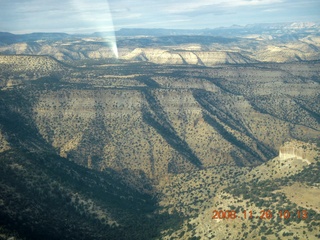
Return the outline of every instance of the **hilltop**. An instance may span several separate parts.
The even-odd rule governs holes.
[[[312,163],[307,164],[301,159],[294,157],[284,161],[278,157],[253,169],[238,169],[226,167],[222,168],[210,169],[196,173],[180,174],[172,177],[163,189],[164,195],[160,203],[166,211],[171,212],[175,210],[184,214],[186,218],[182,227],[177,231],[171,232],[167,230],[165,239],[176,237],[183,239],[194,237],[198,239],[224,239],[228,236],[228,239],[293,239],[315,239],[319,237],[320,223],[320,205],[317,197],[320,193],[319,187],[320,183],[318,178],[320,169],[319,148],[314,144],[310,144],[294,141],[289,141],[281,148],[298,144],[308,156]],[[286,172],[286,168],[291,169]]]

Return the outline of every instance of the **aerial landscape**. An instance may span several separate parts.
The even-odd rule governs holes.
[[[113,8],[117,4],[110,1],[108,7],[114,16],[112,29],[92,28],[86,27],[84,31],[49,28],[44,30],[41,22],[33,26],[10,25],[9,4],[3,6],[7,26],[0,29],[0,239],[242,239],[320,239],[320,21],[284,21],[264,23],[223,24],[217,21],[218,26],[172,25],[125,25]],[[232,1],[236,10],[248,1]],[[89,7],[83,0],[76,12]],[[37,15],[40,9],[23,8]],[[186,3],[186,16],[192,16]],[[86,11],[81,16],[89,22]],[[277,5],[287,1],[270,1]],[[133,7],[128,12],[135,16]],[[204,5],[196,11],[204,11]],[[102,22],[110,23],[109,17]],[[253,7],[260,6],[258,0]]]

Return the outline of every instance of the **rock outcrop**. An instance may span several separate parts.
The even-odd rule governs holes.
[[[306,159],[306,152],[301,149],[297,149],[294,147],[282,147],[281,149],[280,147],[279,156],[280,160],[283,160],[291,158],[304,159]]]
[[[300,142],[296,140],[291,140],[293,141],[286,142],[279,150],[279,160],[297,159],[300,160],[307,162],[309,164],[314,161],[315,157],[317,156],[318,152],[314,150],[315,148],[316,147],[311,144],[305,143],[304,142]]]
[[[174,65],[179,64],[179,65],[184,64],[201,65],[208,66],[212,66],[220,64],[238,64],[253,63],[258,61],[244,56],[240,52],[222,51],[192,51],[184,50],[186,51],[178,50],[172,51],[164,49],[146,48],[138,48],[127,54],[121,57],[126,60],[131,60],[133,61],[138,60],[143,61],[147,61],[158,64],[170,64]]]

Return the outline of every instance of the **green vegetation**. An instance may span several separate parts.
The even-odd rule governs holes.
[[[198,66],[187,63],[189,50],[179,45],[175,50],[143,49],[132,61],[100,58],[109,54],[107,50],[99,55],[100,42],[88,43],[90,51],[79,50],[79,45],[65,40],[58,43],[53,40],[46,43],[67,46],[68,51],[54,53],[64,61],[45,56],[18,56],[0,55],[0,238],[37,239],[221,239],[302,239],[319,237],[320,215],[315,204],[303,200],[291,189],[303,189],[311,195],[319,189],[320,161],[316,145],[302,144],[301,150],[312,153],[301,159],[274,159],[283,143],[290,139],[315,142],[319,145],[319,62],[294,62],[283,64],[269,62],[270,56],[261,57],[267,62],[256,62],[242,53],[226,52],[222,48],[213,52],[210,45],[206,46],[209,55],[202,49],[203,45],[187,47],[200,49],[194,52]],[[207,44],[216,43],[215,48],[224,42],[234,51],[236,43],[243,47],[251,39],[228,41],[222,38],[171,37],[177,44],[202,39]],[[165,38],[124,39],[135,46],[160,42],[168,47],[174,44]],[[178,59],[186,60],[180,65],[161,65],[175,60],[167,56],[174,56]],[[213,210],[222,211],[221,219],[212,219]],[[231,219],[236,213],[222,215],[231,209],[243,218]],[[211,67],[204,66],[223,62],[228,64]],[[132,53],[131,49],[125,49],[123,55]],[[258,218],[249,218],[250,214]],[[251,46],[245,50],[252,51]]]

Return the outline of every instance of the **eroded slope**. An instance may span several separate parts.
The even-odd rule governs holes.
[[[35,124],[38,132],[48,144],[56,148],[60,155],[89,168],[100,170],[111,168],[118,171],[130,170],[140,175],[140,170],[148,177],[157,180],[169,173],[178,173],[205,167],[211,167],[223,164],[243,166],[252,166],[260,164],[276,155],[278,146],[289,138],[308,139],[318,138],[319,133],[319,83],[313,79],[319,76],[319,63],[299,64],[300,71],[290,72],[292,65],[259,64],[252,66],[229,66],[214,68],[192,67],[164,67],[157,65],[132,64],[108,65],[90,69],[86,68],[74,68],[63,66],[65,75],[60,73],[62,67],[50,68],[40,73],[36,82],[27,77],[16,87],[1,90],[2,100],[10,111],[23,112],[32,124]],[[14,79],[21,77],[9,69],[2,74],[4,83],[10,78]],[[38,57],[34,57],[36,65]],[[55,80],[49,77],[55,75]]]

